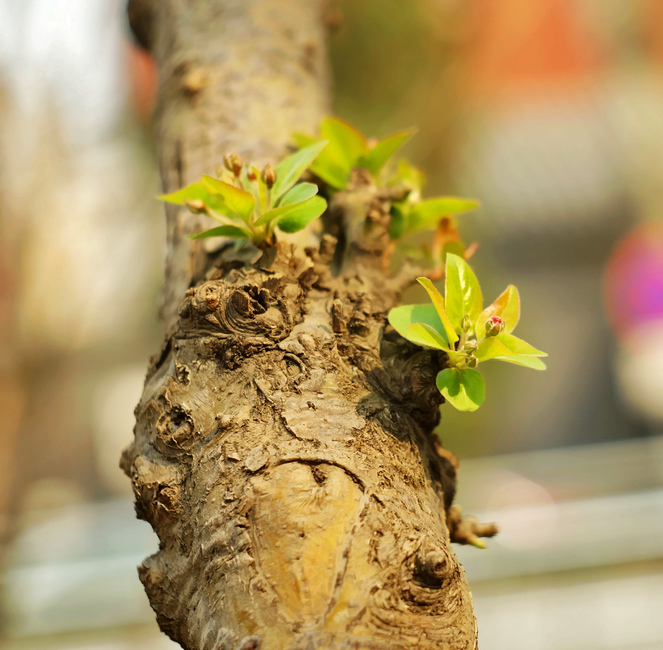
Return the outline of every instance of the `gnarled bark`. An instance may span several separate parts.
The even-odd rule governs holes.
[[[335,276],[330,272],[337,240],[326,234],[318,247],[301,250],[283,241],[249,264],[230,257],[226,248],[211,256],[182,236],[198,226],[197,217],[174,210],[169,213],[169,260],[164,315],[170,328],[161,353],[152,362],[137,413],[135,440],[123,453],[122,466],[134,484],[137,514],[152,524],[160,539],[160,551],[142,564],[139,572],[162,630],[186,648],[198,650],[249,648],[475,648],[477,636],[469,589],[451,546],[446,521],[455,491],[455,468],[447,454],[439,452],[432,434],[442,399],[434,384],[445,357],[410,345],[395,334],[384,335],[387,315],[409,273],[390,279],[385,274],[387,215],[374,187],[359,175],[354,180],[354,208],[369,216]],[[196,2],[132,2],[138,30],[155,51],[162,75],[158,133],[165,187],[168,191],[197,179],[230,150],[263,160],[282,151],[292,129],[313,130],[327,103],[319,3],[304,0]],[[331,211],[350,218],[343,196],[338,195]]]

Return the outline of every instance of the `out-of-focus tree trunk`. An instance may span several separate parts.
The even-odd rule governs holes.
[[[451,548],[447,521],[455,487],[455,466],[433,436],[441,400],[434,379],[445,359],[385,334],[386,316],[409,277],[405,270],[395,279],[385,275],[388,215],[372,184],[357,174],[352,183],[354,208],[370,214],[370,227],[351,246],[339,273],[330,273],[335,238],[324,234],[318,246],[302,250],[283,241],[256,260],[244,262],[227,248],[209,252],[184,237],[201,226],[199,217],[168,207],[168,261],[163,315],[168,331],[162,350],[151,363],[137,415],[135,439],[123,454],[122,466],[133,482],[138,516],[150,521],[160,538],[160,550],[141,565],[140,574],[162,630],[188,650],[268,648],[475,648],[477,636],[471,598],[463,570]],[[213,170],[228,150],[259,162],[283,155],[292,130],[313,132],[328,105],[322,2],[307,0],[132,0],[129,6],[133,29],[155,55],[161,76],[156,129],[164,188],[171,192]],[[336,211],[349,210],[343,194],[333,201]]]

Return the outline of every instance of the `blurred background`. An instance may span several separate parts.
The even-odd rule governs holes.
[[[499,521],[502,532],[485,550],[457,548],[474,593],[482,650],[653,650],[663,648],[663,312],[663,1],[645,0],[333,0],[329,6],[335,112],[373,137],[416,124],[420,130],[406,152],[428,174],[427,196],[456,193],[481,199],[483,209],[459,218],[464,239],[481,243],[472,261],[489,300],[511,283],[518,285],[524,306],[518,335],[550,354],[547,372],[537,373],[505,364],[486,364],[487,400],[475,415],[443,409],[440,437],[461,458],[459,504],[482,519]],[[162,333],[157,319],[165,236],[163,210],[153,198],[159,190],[150,125],[157,79],[153,64],[127,34],[122,0],[0,0],[0,647],[9,650],[45,649],[162,650],[177,647],[159,633],[134,567],[158,546],[149,525],[134,520],[129,483],[117,467],[120,450],[129,441],[148,357],[158,349]],[[414,290],[408,298],[426,300]]]

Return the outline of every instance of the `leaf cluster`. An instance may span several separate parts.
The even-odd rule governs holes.
[[[260,247],[273,244],[275,229],[288,233],[298,232],[323,213],[327,206],[326,200],[318,195],[318,186],[313,183],[298,182],[301,176],[328,143],[321,140],[283,159],[275,169],[268,165],[262,171],[252,165],[244,165],[236,154],[226,155],[226,167],[217,169],[217,178],[205,174],[201,179],[173,193],[159,196],[162,201],[187,206],[193,212],[206,214],[222,225],[194,235],[192,239],[220,236],[235,238],[241,243],[249,241]]]
[[[480,204],[475,200],[450,196],[440,196],[426,199],[422,199],[422,190],[426,180],[423,172],[402,158],[397,165],[390,164],[393,157],[414,135],[416,129],[407,129],[378,140],[369,140],[353,126],[335,116],[322,119],[319,129],[319,138],[329,143],[311,165],[310,171],[326,184],[330,192],[342,191],[347,188],[352,172],[356,167],[369,172],[377,186],[390,190],[389,194],[400,198],[391,198],[389,236],[400,243],[410,236],[423,231],[436,230],[432,248],[426,244],[421,249],[401,244],[402,249],[409,257],[423,258],[434,267],[442,267],[447,253],[452,252],[468,259],[475,249],[464,245],[458,232],[455,216],[477,209]],[[296,133],[293,137],[296,145],[300,147],[310,146],[318,140],[306,134]]]
[[[391,325],[403,336],[415,344],[445,352],[448,358],[447,367],[437,374],[437,387],[448,402],[461,411],[475,411],[482,403],[485,396],[485,381],[476,368],[479,363],[494,359],[538,370],[545,370],[545,365],[541,359],[547,355],[512,334],[520,318],[520,299],[516,287],[511,285],[492,303],[484,309],[481,288],[474,272],[462,258],[451,253],[446,256],[444,297],[427,277],[417,279],[428,293],[432,304],[399,306],[391,310],[388,317]]]

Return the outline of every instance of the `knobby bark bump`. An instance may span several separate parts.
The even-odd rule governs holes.
[[[341,265],[336,237],[324,233],[316,246],[303,248],[282,241],[255,259],[243,259],[226,246],[214,252],[184,238],[187,233],[202,229],[198,216],[168,206],[169,255],[163,316],[168,329],[163,348],[150,365],[137,416],[134,441],[123,453],[122,466],[133,482],[138,516],[150,522],[160,538],[160,549],[138,569],[162,631],[191,650],[270,648],[476,648],[477,635],[469,588],[451,545],[448,524],[462,537],[462,521],[452,505],[456,475],[455,459],[441,448],[432,432],[438,421],[441,398],[434,381],[445,360],[440,353],[419,348],[386,331],[387,313],[412,275],[406,267],[395,277],[387,277],[388,205],[370,181],[357,172],[349,189],[352,209],[340,193],[329,208],[338,225],[359,210],[365,222],[359,236],[344,247]],[[277,160],[294,129],[312,131],[328,106],[321,3],[304,0],[132,1],[129,6],[135,30],[155,54],[161,74],[157,134],[165,191],[172,191],[211,171],[227,151],[239,151],[246,160]]]

